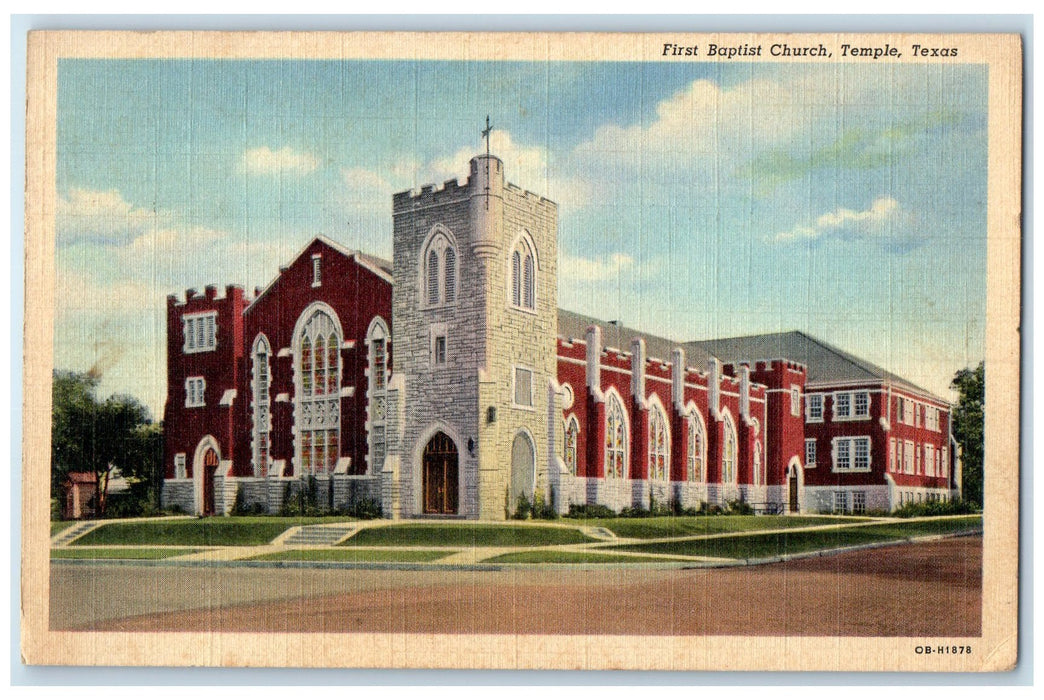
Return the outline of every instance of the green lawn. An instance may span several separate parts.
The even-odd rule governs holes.
[[[160,559],[198,552],[197,549],[120,548],[93,548],[87,549],[64,548],[51,550],[51,559]]]
[[[223,517],[104,524],[74,541],[76,545],[131,545],[135,544],[150,545],[219,546],[252,545],[265,544],[290,527],[319,523],[345,522],[352,519],[339,516],[312,518],[253,516],[236,517]]]
[[[981,527],[981,517],[974,517],[910,523],[893,523],[860,527],[842,528],[837,530],[726,537],[678,542],[653,543],[641,545],[624,545],[604,549],[611,551],[616,549],[654,554],[663,553],[738,559],[760,558],[875,543],[881,543],[934,534],[948,534],[974,530]]]
[[[576,522],[591,526],[604,527],[620,537],[647,539],[715,534],[758,530],[785,529],[855,522],[864,522],[868,518],[835,517],[767,516],[742,515],[738,516],[672,516],[641,518],[613,518],[580,520]]]
[[[461,547],[484,546],[533,546],[595,542],[576,529],[551,526],[528,526],[505,524],[492,525],[472,524],[406,524],[362,529],[339,546],[452,546]]]
[[[507,553],[484,560],[483,563],[635,563],[663,562],[675,562],[679,560],[662,557],[637,557],[594,552],[540,550]]]
[[[310,550],[290,550],[260,555],[246,559],[246,561],[312,561],[321,562],[325,561],[336,562],[426,562],[436,560],[453,554],[455,550],[374,550],[352,549],[312,549]]]
[[[74,525],[78,521],[52,521],[50,524],[50,536],[52,537]]]

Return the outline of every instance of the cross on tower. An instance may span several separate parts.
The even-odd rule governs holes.
[[[492,129],[489,116],[487,113],[486,122],[486,127],[481,133],[486,142],[486,156],[487,156],[485,164],[487,172],[486,174],[485,197],[485,208],[489,210],[489,179],[490,175],[489,171],[490,167],[490,137]]]
[[[487,114],[486,121],[486,128],[481,132],[486,141],[486,152],[487,158],[490,154],[490,138],[492,127],[490,123],[490,118]]]

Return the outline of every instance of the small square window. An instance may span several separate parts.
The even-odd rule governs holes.
[[[806,401],[807,415],[806,420],[809,422],[821,422],[823,419],[823,394],[806,394]]]

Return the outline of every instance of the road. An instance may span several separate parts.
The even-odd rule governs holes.
[[[644,569],[607,567],[603,569],[470,571],[418,571],[117,566],[51,563],[51,629],[114,631],[322,632],[566,634],[913,636],[979,636],[981,627],[982,537],[962,537],[757,566],[713,569]]]

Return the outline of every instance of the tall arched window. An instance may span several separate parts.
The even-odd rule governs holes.
[[[525,309],[535,309],[535,291],[537,266],[536,255],[531,238],[524,232],[515,244],[511,252],[511,302],[513,306]]]
[[[766,483],[765,475],[763,472],[763,464],[761,446],[760,441],[756,441],[754,446],[753,457],[753,480],[755,485],[762,485]]]
[[[706,440],[703,424],[697,414],[695,409],[691,409],[687,416],[687,477],[690,482],[706,482],[705,463]]]
[[[667,480],[669,473],[669,444],[667,432],[666,420],[660,407],[655,404],[649,412],[649,474],[651,479],[662,480]]]
[[[369,376],[368,401],[369,446],[368,469],[371,474],[378,473],[382,469],[386,455],[387,388],[389,337],[388,329],[383,319],[377,317],[371,322],[367,335]]]
[[[255,342],[252,354],[252,384],[253,430],[252,443],[254,477],[266,476],[270,463],[270,359],[271,351],[268,341],[262,333]]]
[[[340,453],[340,435],[339,358],[340,336],[339,326],[327,310],[314,310],[300,329],[297,341],[297,373],[299,390],[295,396],[296,457],[300,475],[325,474],[332,473]]]
[[[579,429],[578,422],[575,416],[570,416],[566,423],[564,437],[565,441],[564,448],[564,462],[570,474],[577,475],[577,441]]]
[[[614,393],[607,396],[606,419],[605,477],[610,478],[627,478],[627,446],[628,442],[627,427],[627,418],[619,399]]]
[[[458,273],[458,264],[456,250],[450,234],[444,227],[436,226],[425,247],[421,257],[424,267],[422,278],[424,287],[425,303],[428,307],[455,303],[457,297]]]
[[[722,457],[721,471],[722,475],[722,483],[735,483],[737,479],[736,468],[737,446],[737,440],[735,427],[730,416],[726,414],[723,421],[723,434]]]

